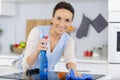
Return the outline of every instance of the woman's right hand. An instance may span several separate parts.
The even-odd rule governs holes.
[[[48,40],[43,38],[44,39],[41,39],[38,43],[38,47],[37,45],[38,51],[44,50],[47,50],[48,48],[45,44],[49,43],[48,42]]]
[[[43,50],[47,50],[49,48],[45,45],[43,45],[49,43],[48,42],[48,40],[46,39],[42,39],[38,42],[37,46],[37,50],[32,53],[31,55],[27,57],[27,63],[31,66],[34,64],[38,56],[40,51]],[[45,44],[43,44],[43,43],[44,43]]]

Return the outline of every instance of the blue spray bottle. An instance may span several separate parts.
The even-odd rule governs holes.
[[[48,80],[48,62],[47,55],[45,50],[41,50],[40,53],[39,58],[40,56],[40,80]],[[47,36],[43,36],[43,38],[47,39],[49,37]],[[46,45],[44,42],[43,45]]]

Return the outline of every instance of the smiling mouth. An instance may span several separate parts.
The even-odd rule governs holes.
[[[60,26],[56,27],[58,28],[58,30],[62,32],[65,31],[66,28],[64,28]]]

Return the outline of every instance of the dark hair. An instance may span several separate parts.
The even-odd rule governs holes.
[[[74,9],[70,3],[64,2],[59,2],[55,7],[53,12],[53,16],[54,16],[56,11],[59,9],[65,9],[70,11],[73,15],[72,19],[73,21],[74,15]]]

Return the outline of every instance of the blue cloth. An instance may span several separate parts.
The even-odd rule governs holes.
[[[74,69],[71,69],[69,74],[66,75],[66,80],[93,80],[93,79],[92,75],[88,74],[82,74],[82,77],[78,76],[76,78],[73,70]]]
[[[82,77],[78,76],[76,78],[73,70],[74,69],[71,69],[69,74],[66,75],[66,80],[93,80],[93,79],[92,75],[88,74],[82,74]]]
[[[48,70],[54,70],[54,68],[55,64],[59,61],[62,56],[62,54],[67,43],[70,37],[67,33],[65,33],[63,34],[58,42],[55,47],[52,53],[50,51],[50,43],[49,36],[50,38],[49,32],[50,34],[49,30],[50,32],[50,26],[49,25],[47,26],[39,26],[35,27],[38,28],[40,33],[39,32],[40,36],[40,39],[42,39],[42,36],[48,36],[48,41],[49,41],[47,45],[48,47],[47,53],[48,63]],[[40,64],[39,65],[40,61],[40,57],[39,56],[32,67],[33,68],[39,68]],[[24,55],[25,54],[20,54],[22,55],[18,58],[20,59],[16,59],[20,61],[19,62],[17,66],[17,68],[22,68],[22,64],[20,63],[22,63],[22,59]]]

